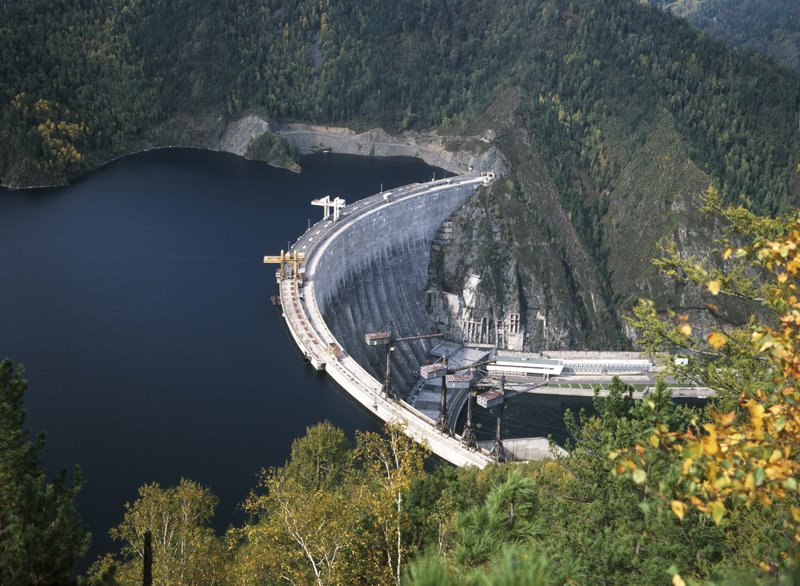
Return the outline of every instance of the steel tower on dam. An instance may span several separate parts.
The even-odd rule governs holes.
[[[325,371],[352,396],[385,421],[400,420],[406,424],[407,433],[421,441],[426,439],[433,452],[457,465],[484,465],[491,460],[487,452],[464,449],[458,438],[436,431],[433,421],[403,402],[403,396],[416,382],[416,374],[427,355],[427,339],[397,344],[393,353],[394,379],[400,395],[399,401],[383,396],[382,367],[386,354],[365,345],[365,333],[383,329],[391,320],[400,336],[430,332],[431,326],[424,304],[431,244],[440,225],[473,195],[480,186],[490,182],[494,175],[471,174],[427,183],[410,185],[375,195],[346,206],[340,198],[314,201],[325,208],[325,217],[302,235],[289,252],[277,257],[265,257],[265,262],[280,262],[278,277],[283,316],[297,345],[315,368]]]

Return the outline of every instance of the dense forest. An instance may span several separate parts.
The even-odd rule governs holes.
[[[164,3],[156,1],[120,2],[2,2],[4,20],[2,77],[4,153],[2,171],[4,184],[31,180],[22,170],[38,167],[47,178],[70,177],[140,141],[170,135],[167,127],[178,125],[208,113],[232,116],[257,109],[278,120],[289,118],[352,125],[380,125],[391,131],[415,126],[449,128],[479,123],[506,87],[521,93],[520,115],[537,121],[532,129],[547,157],[561,189],[570,181],[559,172],[576,168],[589,175],[596,190],[608,185],[615,172],[605,125],[619,117],[623,128],[640,126],[663,109],[670,113],[693,158],[732,195],[747,194],[761,211],[776,211],[792,203],[788,174],[796,139],[793,126],[784,123],[797,116],[798,79],[756,58],[728,51],[674,19],[650,9],[625,2],[580,3],[514,2],[497,9],[484,2],[431,4],[414,0],[393,3],[295,2]],[[578,161],[555,157],[569,145]]]
[[[800,82],[796,74],[752,53],[731,50],[657,7],[626,1],[516,1],[502,3],[405,0],[391,3],[339,1],[191,2],[136,1],[20,2],[3,0],[0,75],[0,176],[4,185],[37,185],[69,180],[118,155],[156,145],[212,145],[228,123],[253,112],[272,122],[304,121],[362,129],[379,126],[391,133],[437,129],[454,148],[499,148],[509,164],[509,184],[497,188],[485,210],[489,228],[465,236],[457,251],[456,274],[440,275],[440,287],[457,290],[468,274],[494,270],[508,286],[486,291],[491,305],[526,316],[530,347],[627,347],[630,334],[618,320],[642,290],[671,303],[688,302],[679,288],[667,291],[648,263],[661,239],[674,238],[687,252],[705,247],[714,229],[697,217],[698,195],[713,183],[729,202],[740,202],[761,213],[778,213],[796,206],[800,185],[795,169],[800,157],[797,128]],[[286,147],[266,138],[252,153],[288,162]],[[550,331],[537,331],[536,311],[549,314]],[[520,245],[520,232],[526,241],[545,243],[534,247]],[[491,131],[490,145],[474,139]],[[462,215],[462,224],[474,224],[474,217]]]
[[[25,186],[66,182],[116,156],[157,145],[210,146],[229,123],[253,112],[272,122],[303,121],[390,132],[436,130],[455,148],[500,148],[510,172],[453,218],[461,238],[447,252],[439,284],[456,292],[469,272],[492,274],[494,287],[483,292],[499,308],[515,308],[528,322],[529,344],[539,347],[625,347],[633,335],[650,350],[688,352],[697,358],[675,375],[708,385],[720,393],[713,409],[695,413],[673,407],[664,394],[633,402],[623,384],[598,405],[598,417],[573,417],[570,457],[545,463],[425,472],[424,451],[391,425],[384,436],[362,434],[353,449],[339,431],[322,424],[297,441],[285,467],[267,471],[245,505],[253,518],[220,538],[208,528],[216,499],[206,488],[187,480],[176,487],[144,486],[112,534],[123,550],[98,562],[84,584],[140,584],[142,536],[146,528],[154,532],[154,574],[159,584],[393,583],[400,577],[415,584],[495,583],[502,584],[720,582],[789,581],[798,537],[798,303],[796,295],[800,230],[792,218],[755,218],[747,209],[769,215],[795,213],[800,192],[799,79],[797,73],[757,54],[728,47],[657,7],[627,0],[459,0],[292,0],[106,0],[0,0],[0,179],[4,185]],[[71,501],[82,479],[47,481],[38,464],[43,441],[28,441],[24,427],[22,374],[5,361],[0,368],[0,583],[66,584],[87,540]],[[761,320],[725,322],[724,305],[761,302]],[[662,239],[674,240],[664,276],[650,262]],[[285,145],[267,137],[252,146],[259,152],[287,154]],[[717,215],[703,216],[700,193],[719,193],[704,205]],[[537,330],[536,311],[547,315],[548,331]]]
[[[662,6],[687,19],[700,28],[729,45],[751,49],[769,56],[795,69],[800,71],[800,6],[792,0],[651,0],[652,4]]]

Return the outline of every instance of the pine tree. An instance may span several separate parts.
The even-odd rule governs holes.
[[[27,384],[22,366],[15,367],[8,358],[0,361],[0,583],[7,586],[26,585],[70,584],[75,582],[73,566],[88,548],[90,536],[81,523],[73,500],[83,484],[78,467],[73,472],[72,486],[68,485],[66,470],[62,470],[52,482],[48,482],[40,461],[41,453],[44,446],[44,435],[40,434],[34,442],[27,440],[28,431],[24,427],[26,415],[23,400]]]

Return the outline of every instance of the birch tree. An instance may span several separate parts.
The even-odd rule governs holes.
[[[183,479],[177,487],[162,488],[157,482],[140,487],[137,501],[125,505],[126,510],[122,523],[110,531],[112,538],[122,542],[122,553],[124,560],[120,565],[117,577],[120,584],[142,584],[142,560],[144,556],[144,533],[149,530],[152,534],[153,560],[153,583],[162,586],[177,586],[199,584],[213,586],[220,583],[223,570],[222,545],[209,526],[218,500],[210,490],[192,481]]]
[[[371,492],[376,500],[373,512],[377,526],[380,530],[386,569],[389,576],[393,576],[396,583],[400,584],[403,556],[408,547],[404,545],[402,531],[408,516],[403,507],[404,495],[409,491],[414,480],[422,476],[425,458],[430,454],[429,449],[405,435],[405,426],[400,422],[387,422],[383,435],[367,432],[357,435],[357,456],[362,463],[367,477],[367,482],[375,486],[377,490]]]

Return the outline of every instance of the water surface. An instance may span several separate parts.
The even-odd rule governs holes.
[[[296,174],[222,153],[178,149],[147,152],[121,159],[69,187],[28,192],[0,191],[0,354],[25,365],[30,385],[26,399],[29,429],[48,432],[44,462],[50,472],[79,463],[87,483],[78,498],[79,509],[94,538],[85,565],[113,547],[107,530],[121,521],[125,502],[135,500],[137,487],[152,481],[167,487],[186,477],[208,486],[220,499],[214,526],[220,531],[244,518],[238,507],[255,484],[259,469],[285,463],[293,439],[303,435],[307,426],[328,419],[352,437],[356,430],[380,430],[380,423],[322,374],[305,364],[268,297],[276,292],[273,268],[262,265],[263,254],[276,254],[321,216],[321,208],[309,206],[310,199],[330,194],[352,201],[376,192],[443,175],[416,158],[384,159],[338,155],[318,155],[303,158],[304,173]],[[528,396],[510,402],[503,437],[552,436],[562,444],[567,437],[563,424],[564,410],[591,409],[591,399]],[[494,415],[476,408],[479,440],[492,438]]]
[[[218,531],[242,520],[237,508],[255,484],[259,469],[284,464],[293,439],[304,434],[306,427],[327,418],[352,436],[356,430],[379,430],[379,424],[327,378],[304,364],[268,297],[276,292],[273,268],[262,265],[263,254],[276,254],[321,216],[321,208],[309,206],[310,199],[330,194],[351,201],[394,186],[430,179],[436,171],[417,159],[382,159],[336,155],[305,157],[303,174],[296,174],[226,154],[194,150],[158,150],[120,159],[67,188],[21,192],[0,191],[0,354],[25,365],[30,385],[26,399],[29,429],[48,433],[44,461],[50,473],[79,463],[87,482],[77,502],[94,539],[88,562],[112,547],[106,531],[121,521],[125,502],[135,499],[137,488],[148,481],[172,486],[184,476],[208,486],[220,499],[216,520]]]

